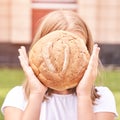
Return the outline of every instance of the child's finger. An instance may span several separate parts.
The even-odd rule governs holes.
[[[20,61],[20,63],[24,72],[28,79],[29,78],[30,80],[31,76],[33,76],[33,72],[29,65],[28,65],[26,61],[25,61],[23,56],[18,56],[18,57]]]
[[[98,66],[99,53],[100,49],[96,43],[93,48],[93,50],[89,63],[88,68],[89,69],[87,70],[92,69]]]
[[[20,63],[24,71],[24,73],[27,69],[28,65],[26,61],[24,60],[23,56],[18,56]]]
[[[26,64],[27,66],[28,64],[28,60],[26,52],[24,49],[25,48],[20,48],[19,50],[18,48],[19,56],[22,57],[22,62],[23,60]]]
[[[98,60],[99,48],[97,45],[94,45],[93,51],[91,57],[86,71],[83,77],[83,81],[86,82],[91,78],[95,77],[97,73]]]
[[[27,55],[26,48],[23,46],[21,46],[21,50],[24,56],[24,57],[28,62],[28,56]]]
[[[21,46],[20,49],[18,49],[19,54],[23,56],[24,56],[25,59],[26,57],[26,61],[28,59],[25,47],[23,46]]]

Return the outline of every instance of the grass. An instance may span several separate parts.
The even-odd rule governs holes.
[[[120,101],[119,103],[120,99],[120,69],[118,70],[114,70],[106,69],[100,72],[100,77],[98,77],[98,79],[96,83],[98,85],[102,84],[103,86],[107,86],[112,92],[114,96],[116,101],[117,111],[120,116]],[[120,120],[120,117],[118,117],[117,120]]]
[[[18,85],[22,84],[24,77],[24,73],[19,69],[13,69],[4,68],[0,69],[0,109],[1,107],[1,106],[6,95],[11,88],[17,85]],[[3,116],[0,111],[0,120],[3,120]]]
[[[20,69],[13,69],[5,68],[1,68],[0,71],[0,108],[6,95],[9,90],[13,87],[17,85],[23,84],[22,83],[24,79],[24,74],[22,70]],[[119,84],[120,86],[120,70],[106,70],[103,72],[101,72],[101,75],[103,79],[102,82],[100,80],[96,80],[99,81],[95,83],[98,84],[104,84],[104,85],[109,87],[112,91],[115,97],[116,102],[117,106],[117,110],[119,115],[120,115],[120,89]],[[0,111],[0,120],[3,120],[3,116]],[[116,120],[120,120],[120,118],[119,118]]]

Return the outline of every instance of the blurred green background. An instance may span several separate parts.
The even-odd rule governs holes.
[[[6,95],[9,90],[13,87],[17,85],[21,85],[22,84],[24,79],[24,75],[23,71],[19,68],[20,69],[14,68],[1,68],[0,71],[0,108]],[[101,85],[101,84],[106,86],[110,88],[114,95],[116,100],[116,103],[118,114],[120,114],[120,70],[114,70],[106,69],[102,72],[100,72],[100,76],[102,77],[98,77],[98,79],[96,83],[98,86],[98,84]],[[0,120],[3,120],[4,119],[2,114],[0,111]],[[120,120],[120,118],[117,118],[117,120]]]

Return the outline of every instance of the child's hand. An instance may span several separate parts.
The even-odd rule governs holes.
[[[30,89],[30,95],[33,94],[39,94],[44,96],[44,94],[45,94],[47,89],[38,79],[35,75],[33,71],[32,70],[32,69],[29,65],[28,61],[28,57],[26,53],[26,50],[24,46],[23,46],[18,50],[19,52],[19,56],[18,57],[20,61],[20,63],[26,76],[28,80],[28,82]]]
[[[77,95],[78,96],[91,96],[91,91],[97,76],[98,62],[99,56],[98,58],[99,54],[99,51],[100,49],[97,44],[95,45],[94,45],[92,54],[88,65],[87,70],[86,70],[84,75],[80,82],[79,83],[76,89]]]

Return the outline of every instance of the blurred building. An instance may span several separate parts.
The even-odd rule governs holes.
[[[1,0],[0,3],[0,64],[4,65],[8,65],[15,66],[19,64],[17,57],[18,53],[17,50],[19,46],[24,45],[28,48],[34,36],[39,18],[43,16],[49,12],[58,9],[68,9],[73,10],[79,13],[79,14],[84,20],[88,25],[92,33],[94,41],[100,45],[101,49],[100,58],[104,65],[116,65],[120,66],[120,36],[119,38],[120,30],[120,23],[119,25],[120,17],[119,11],[120,9],[120,1],[118,0],[89,0],[91,1],[85,0],[31,0]]]

